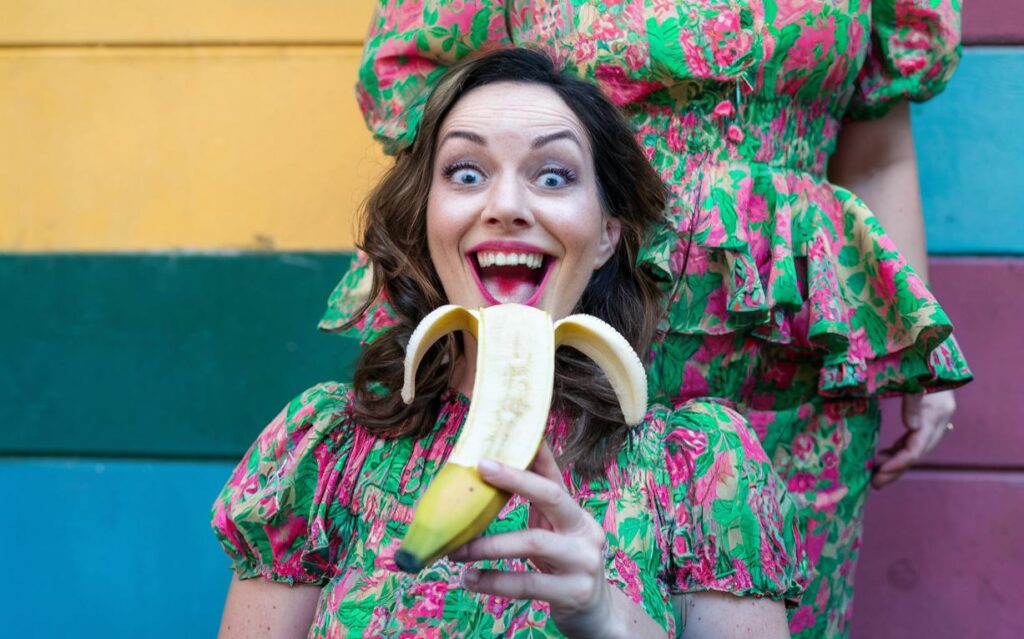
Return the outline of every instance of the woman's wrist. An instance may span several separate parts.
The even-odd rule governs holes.
[[[582,633],[574,636],[591,638],[596,637],[603,639],[644,639],[650,637],[665,638],[667,633],[647,614],[643,607],[629,599],[624,592],[610,583],[606,582],[608,590],[607,603],[603,617],[598,623],[598,632]]]

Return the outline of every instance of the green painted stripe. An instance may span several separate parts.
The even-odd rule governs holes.
[[[348,254],[174,255],[7,255],[0,255],[0,296],[6,309],[0,316],[0,454],[48,455],[174,456],[237,459],[261,429],[294,394],[323,379],[347,379],[357,351],[356,342],[317,332],[316,325],[328,295],[348,264]]]
[[[0,598],[5,612],[0,623],[0,636],[41,638],[150,638],[215,637],[231,572],[229,560],[210,529],[210,507],[233,467],[229,463],[140,462],[109,460],[0,460],[0,484],[5,487],[3,539],[5,579],[0,580]]]

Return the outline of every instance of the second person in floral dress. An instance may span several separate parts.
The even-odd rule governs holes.
[[[365,49],[357,93],[369,127],[390,153],[401,153],[415,137],[428,89],[449,64],[476,51],[513,44],[543,50],[565,68],[597,83],[626,113],[644,150],[671,192],[662,224],[637,257],[637,264],[660,280],[666,301],[651,359],[652,398],[677,405],[699,396],[730,400],[755,426],[766,451],[801,502],[809,552],[818,574],[790,622],[795,637],[844,637],[848,632],[861,521],[879,435],[879,397],[908,393],[922,423],[897,461],[882,467],[894,477],[911,448],[935,444],[952,406],[946,393],[917,398],[968,382],[971,374],[951,334],[951,323],[921,278],[858,195],[829,180],[830,161],[850,120],[901,117],[907,100],[925,100],[945,87],[959,58],[959,0],[857,0],[811,3],[801,0],[604,1],[383,1],[376,12]],[[332,296],[321,327],[355,336],[368,343],[390,326],[393,317],[385,295],[356,317],[365,300],[367,264],[358,259]],[[923,251],[900,238],[923,273]],[[869,201],[881,200],[853,183]],[[906,184],[913,198],[917,184]]]

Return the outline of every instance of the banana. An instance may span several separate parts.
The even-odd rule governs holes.
[[[646,412],[647,383],[643,365],[627,341],[609,325],[594,316],[578,314],[553,323],[548,312],[520,304],[502,304],[474,310],[455,305],[443,305],[425,317],[415,330],[407,347],[402,395],[404,402],[411,403],[415,395],[415,373],[423,356],[435,342],[452,331],[462,330],[474,336],[477,343],[476,367],[472,401],[460,435],[447,462],[436,475],[419,502],[409,528],[394,559],[399,568],[412,574],[482,533],[507,502],[511,495],[484,482],[476,469],[480,459],[489,458],[522,470],[528,467],[539,450],[547,425],[553,389],[555,351],[561,344],[576,348],[594,360],[609,378],[627,423],[638,424]]]

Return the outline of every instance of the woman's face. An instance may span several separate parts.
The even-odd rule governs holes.
[[[546,310],[556,319],[571,313],[593,273],[613,255],[621,229],[617,219],[602,214],[588,137],[582,124],[552,89],[537,84],[497,83],[471,90],[452,108],[440,128],[427,209],[428,248],[449,302],[473,308],[514,301]]]

